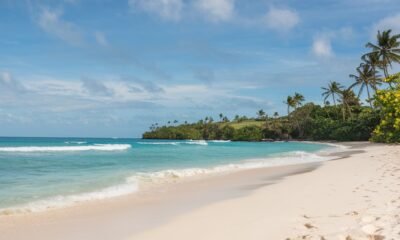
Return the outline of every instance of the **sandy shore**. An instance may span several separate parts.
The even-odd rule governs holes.
[[[168,185],[148,193],[137,194],[105,201],[86,203],[75,207],[25,215],[0,216],[0,239],[152,239],[306,239],[384,239],[400,239],[400,146],[394,146],[364,143],[354,143],[346,152],[338,154],[338,160],[326,162],[322,164],[306,164],[291,166],[248,170],[225,175]]]

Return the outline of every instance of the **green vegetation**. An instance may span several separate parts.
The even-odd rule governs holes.
[[[250,141],[299,139],[314,140],[361,141],[369,140],[388,143],[400,142],[400,73],[390,75],[389,70],[394,63],[400,63],[400,35],[391,35],[391,30],[377,32],[377,44],[369,43],[365,46],[372,51],[362,56],[362,62],[356,69],[356,74],[351,74],[350,78],[355,79],[354,83],[347,88],[336,81],[331,81],[327,87],[322,87],[323,93],[324,107],[310,102],[303,104],[305,100],[304,96],[299,93],[287,97],[284,103],[287,107],[287,116],[281,116],[276,112],[270,118],[263,109],[257,110],[255,118],[237,115],[231,121],[223,114],[219,113],[219,121],[215,122],[211,116],[194,123],[186,123],[177,126],[177,120],[172,122],[176,125],[171,126],[171,121],[168,122],[168,126],[160,126],[153,124],[148,132],[143,134],[143,138],[164,139],[194,139],[217,140]],[[365,90],[368,99],[365,99],[369,106],[362,106],[360,99]],[[358,87],[358,94],[353,93],[355,87]],[[383,71],[384,79],[379,75],[379,71]],[[333,105],[328,101],[332,99]]]
[[[375,97],[376,105],[380,107],[382,112],[382,119],[379,124],[376,128],[373,133],[372,140],[379,142],[387,142],[389,143],[400,142],[400,75],[399,73],[390,77],[385,80],[389,83],[395,87],[388,89],[378,90]]]

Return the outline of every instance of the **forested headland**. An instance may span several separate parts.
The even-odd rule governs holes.
[[[152,139],[173,139],[254,141],[291,140],[289,139],[308,140],[364,141],[368,140],[391,143],[400,142],[400,73],[389,73],[394,65],[400,63],[400,34],[393,34],[390,29],[377,33],[376,43],[367,42],[366,46],[367,52],[361,56],[361,62],[353,74],[348,75],[355,81],[349,86],[343,86],[340,82],[332,81],[326,86],[321,87],[321,93],[324,104],[322,106],[311,102],[306,102],[306,98],[301,93],[295,93],[291,96],[287,96],[284,100],[288,113],[284,116],[280,116],[277,112],[269,114],[261,109],[255,112],[255,117],[240,116],[236,115],[232,120],[220,112],[217,119],[209,116],[194,123],[181,123],[177,120],[171,121],[164,125],[156,123],[151,126],[150,131],[143,133],[143,138]],[[360,99],[362,95],[367,97],[364,99]]]

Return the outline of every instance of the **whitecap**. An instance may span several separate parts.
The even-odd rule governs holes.
[[[117,151],[126,150],[130,148],[132,146],[129,144],[94,144],[96,145],[80,146],[30,146],[8,147],[0,147],[0,152],[55,152],[76,151]]]
[[[67,141],[63,143],[70,144],[85,144],[88,142],[82,141]]]

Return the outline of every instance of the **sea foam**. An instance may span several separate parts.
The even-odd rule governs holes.
[[[94,144],[96,145],[78,146],[35,146],[13,147],[0,147],[0,152],[55,152],[76,151],[92,151],[90,150],[99,151],[117,151],[126,150],[130,148],[132,146],[129,144]]]
[[[144,173],[139,173],[132,176],[140,181],[157,183],[168,182],[173,182],[183,178],[199,176],[233,172],[242,170],[251,169],[270,167],[290,165],[305,163],[312,163],[326,161],[332,159],[331,157],[327,157],[301,151],[296,151],[283,154],[278,154],[267,158],[259,159],[251,159],[243,161],[239,163],[221,165],[208,168],[195,168],[175,169],[171,169],[154,172]]]
[[[189,140],[187,141],[174,141],[156,142],[138,142],[138,144],[145,145],[173,145],[175,146],[188,144],[189,145],[201,145],[206,146],[208,145],[207,141],[203,140]]]
[[[113,186],[96,191],[78,194],[72,195],[62,195],[56,196],[49,198],[28,203],[20,206],[16,206],[11,208],[0,209],[0,215],[7,215],[20,214],[34,212],[41,212],[47,210],[60,208],[72,206],[79,203],[95,200],[101,200],[121,196],[133,193],[138,190],[138,184],[135,178],[130,177],[126,179],[125,183]]]
[[[84,141],[67,141],[63,143],[70,144],[85,144],[88,142]]]

